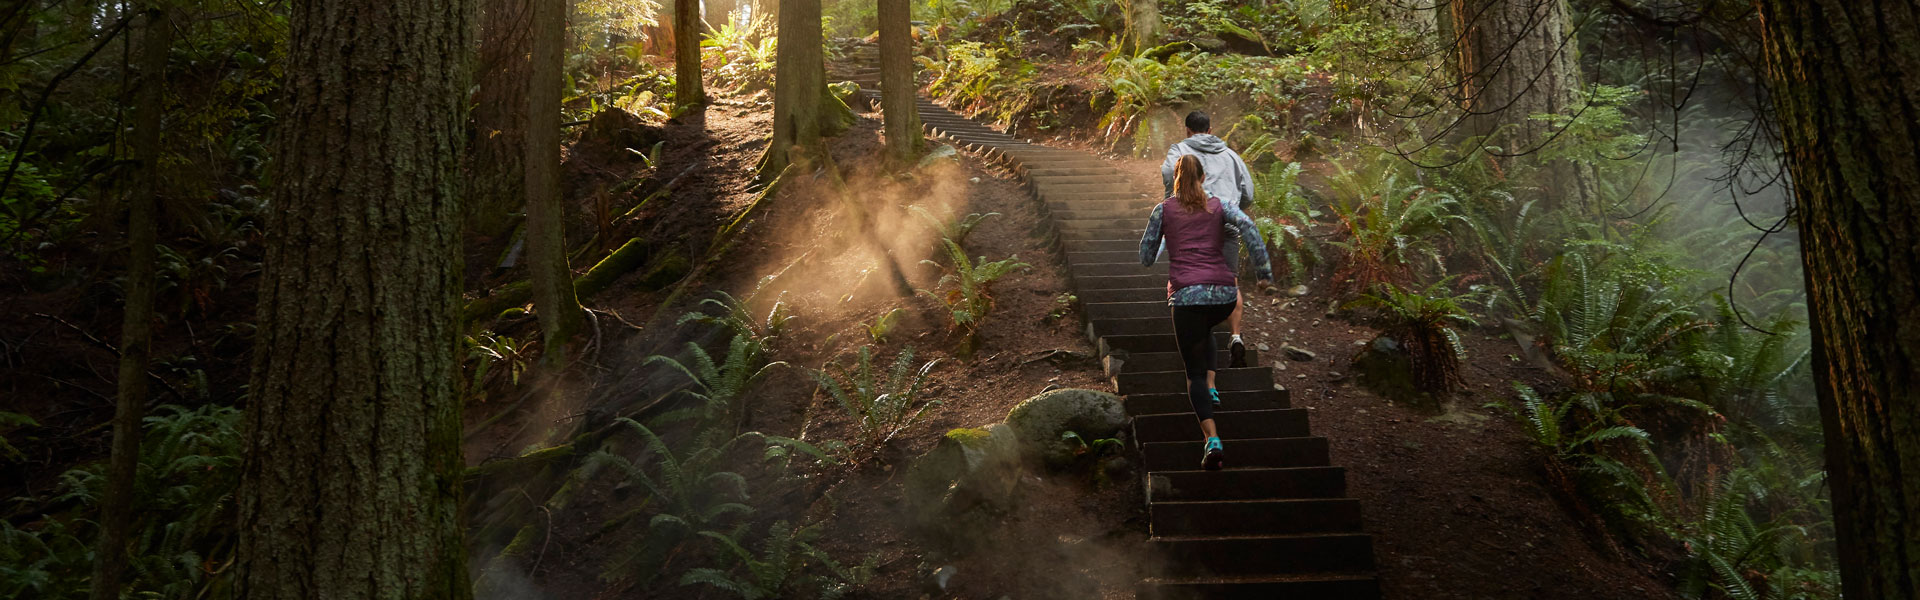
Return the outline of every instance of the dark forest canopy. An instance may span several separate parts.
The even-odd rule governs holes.
[[[1157,597],[1222,572],[1268,591],[1345,597],[1920,598],[1920,412],[1920,113],[1920,7],[1887,0],[1122,0],[454,0],[22,0],[0,6],[0,487],[0,597],[429,597],[840,598]],[[1218,505],[1186,454],[1194,420],[1161,292],[1168,269],[1135,264],[1164,159],[1193,134],[1210,134],[1247,163],[1246,213],[1272,262],[1276,289],[1240,275],[1239,366],[1217,372],[1231,478],[1289,489]],[[1206,545],[1241,532],[1291,540],[1225,551]],[[1255,500],[1285,507],[1225,520]],[[1211,131],[1189,131],[1189,112],[1206,112]],[[1290,433],[1235,437],[1263,422]]]

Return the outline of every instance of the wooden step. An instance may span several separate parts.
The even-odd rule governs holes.
[[[1155,352],[1147,353],[1110,355],[1102,358],[1109,373],[1116,372],[1131,373],[1165,371],[1184,371],[1185,362],[1178,352]],[[1230,368],[1230,351],[1226,348],[1219,348],[1211,364],[1216,368]],[[1256,348],[1248,347],[1246,355],[1246,365],[1255,367],[1261,366],[1260,355]]]
[[[1314,573],[1312,574],[1272,575],[1248,577],[1168,578],[1147,578],[1136,587],[1136,600],[1375,600],[1381,597],[1378,581],[1372,573]]]
[[[1234,461],[1234,445],[1225,443],[1226,469],[1218,471],[1199,470],[1199,457],[1194,458],[1194,471],[1156,471],[1149,475],[1149,501],[1237,500],[1313,498],[1346,498],[1345,468],[1337,466],[1282,468],[1239,468]]]
[[[1143,415],[1177,413],[1190,414],[1193,409],[1185,391],[1177,393],[1151,394],[1131,394],[1124,398],[1127,414],[1132,415]],[[1291,408],[1289,395],[1285,390],[1268,389],[1264,390],[1228,391],[1221,392],[1221,410],[1259,410]]]
[[[1180,371],[1122,373],[1114,378],[1121,394],[1181,393],[1187,389],[1185,372]],[[1234,391],[1254,391],[1272,389],[1274,383],[1271,369],[1267,367],[1250,367],[1246,368],[1222,368],[1215,371],[1215,388],[1223,392]]]
[[[1270,409],[1272,410],[1222,411],[1214,414],[1218,436],[1224,441],[1273,438],[1304,437],[1310,434],[1307,410],[1303,409]],[[1198,421],[1192,412],[1135,416],[1133,425],[1135,440],[1140,444],[1203,440]],[[1234,454],[1234,446],[1227,443],[1226,448],[1230,461]],[[1196,454],[1193,468],[1197,468],[1200,456]]]
[[[1155,538],[1172,537],[1266,535],[1284,535],[1359,532],[1362,526],[1359,501],[1351,498],[1322,499],[1160,502],[1150,505],[1150,532]]]
[[[1288,438],[1259,438],[1234,441],[1230,447],[1223,444],[1233,462],[1241,468],[1285,468],[1331,466],[1327,439],[1319,437],[1292,437]],[[1190,470],[1196,468],[1202,456],[1204,442],[1197,440],[1157,442],[1142,444],[1143,468],[1150,472]]]
[[[1359,533],[1323,533],[1265,536],[1203,537],[1155,537],[1149,540],[1152,553],[1158,560],[1150,561],[1150,577],[1195,577],[1248,576],[1343,571],[1370,571],[1374,563],[1370,536]]]

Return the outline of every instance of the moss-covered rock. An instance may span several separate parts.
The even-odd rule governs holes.
[[[691,264],[687,257],[681,252],[671,252],[657,258],[653,264],[641,278],[638,285],[642,290],[653,291],[667,288],[685,276],[691,269]]]
[[[1019,444],[1013,431],[1003,423],[983,428],[964,428],[950,431],[929,451],[914,461],[905,474],[905,495],[916,529],[940,545],[959,552],[970,549],[982,541],[1000,516],[1013,509],[1022,472]]]
[[[1026,453],[1051,467],[1060,468],[1072,464],[1077,445],[1062,439],[1063,432],[1072,431],[1089,440],[1116,436],[1125,426],[1127,419],[1121,397],[1097,390],[1068,388],[1049,391],[1023,401],[1009,412],[1006,423],[1014,432]]]

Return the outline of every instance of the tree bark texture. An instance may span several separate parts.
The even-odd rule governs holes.
[[[502,235],[512,228],[512,214],[523,208],[526,197],[524,186],[525,137],[527,129],[526,97],[531,41],[532,0],[482,0],[480,19],[479,60],[476,73],[477,90],[472,107],[472,134],[468,157],[467,223],[477,232],[488,235]]]
[[[780,173],[791,162],[793,150],[811,151],[821,147],[823,103],[826,94],[820,0],[780,0],[776,54],[774,130],[761,171],[761,177],[771,177]]]
[[[276,182],[267,222],[267,251],[262,275],[238,505],[239,529],[234,597],[252,600],[457,599],[471,597],[459,515],[461,477],[460,408],[453,386],[458,331],[454,318],[459,290],[459,172],[471,62],[474,10],[473,0],[296,0],[290,4],[283,119],[275,147]]]
[[[917,87],[914,77],[913,43],[911,37],[911,0],[877,0],[883,121],[888,156],[899,164],[909,164],[920,153],[923,139],[921,122],[917,110]]]
[[[152,333],[157,233],[156,215],[161,181],[159,167],[162,123],[165,107],[165,80],[171,29],[165,8],[156,2],[144,6],[145,22],[138,59],[139,77],[135,93],[136,111],[129,147],[139,167],[127,192],[129,258],[123,288],[125,292],[113,434],[107,477],[108,482],[100,519],[101,530],[89,595],[94,600],[113,600],[121,597],[133,521],[134,489],[141,442],[141,428],[148,391],[147,374]]]
[[[705,98],[701,75],[700,32],[704,30],[700,14],[701,0],[674,0],[676,5],[675,16],[675,30],[680,34],[675,37],[675,103],[677,108],[684,109],[705,104]]]
[[[1164,33],[1158,0],[1128,0],[1126,9],[1129,13],[1131,51],[1135,52],[1155,46]]]
[[[1920,4],[1895,0],[1768,0],[1760,2],[1767,74],[1792,183],[1806,277],[1816,385],[1821,409],[1844,596],[1848,598],[1920,598],[1920,105]]]
[[[1484,143],[1500,147],[1502,156],[1530,154],[1551,140],[1553,131],[1548,123],[1529,119],[1531,115],[1547,113],[1569,114],[1577,102],[1584,79],[1579,63],[1566,0],[1453,0],[1447,15],[1453,21],[1447,29],[1459,36],[1455,51],[1459,70],[1458,93],[1465,112],[1462,133],[1473,136],[1492,136]],[[1599,195],[1592,165],[1552,165],[1553,186],[1575,206],[1589,206]]]
[[[535,309],[543,333],[545,362],[550,368],[563,365],[567,354],[564,343],[580,328],[582,309],[574,292],[564,237],[564,213],[560,180],[563,70],[567,6],[562,0],[535,0],[532,23],[533,35],[531,75],[527,81],[526,189],[527,221],[525,241]]]

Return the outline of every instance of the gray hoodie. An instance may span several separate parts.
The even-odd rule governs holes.
[[[1210,195],[1237,206],[1243,212],[1251,208],[1254,196],[1253,182],[1248,167],[1237,153],[1232,150],[1219,138],[1211,134],[1201,132],[1171,146],[1161,167],[1165,196],[1172,196],[1175,167],[1180,157],[1191,154],[1198,157],[1205,175],[1202,187]]]

